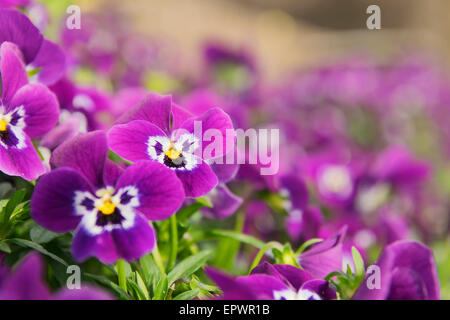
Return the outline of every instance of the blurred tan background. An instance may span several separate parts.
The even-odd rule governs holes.
[[[180,51],[180,67],[191,73],[198,70],[201,59],[200,50],[203,43],[209,39],[220,40],[236,48],[244,47],[253,51],[265,77],[272,81],[277,81],[289,71],[325,61],[336,61],[350,53],[368,54],[381,60],[409,53],[421,52],[437,59],[447,65],[450,55],[449,17],[450,13],[450,0],[386,0],[382,1],[370,0],[133,0],[129,1],[117,0],[79,0],[82,10],[116,10],[125,15],[129,26],[133,30],[154,38],[162,38]],[[381,7],[381,30],[368,30],[366,26],[366,8],[373,3]]]

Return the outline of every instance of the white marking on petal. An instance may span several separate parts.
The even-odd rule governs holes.
[[[25,141],[26,137],[23,131],[26,125],[24,119],[25,115],[25,111],[23,105],[16,108],[8,113],[7,114],[4,106],[0,106],[0,120],[4,120],[8,124],[8,128],[18,140],[17,144],[12,147],[19,149],[23,149],[26,148],[26,143]],[[11,124],[14,113],[18,118],[16,124]],[[10,148],[7,144],[0,140],[0,145],[5,148]]]
[[[96,195],[92,195],[90,192],[76,191],[75,194],[74,203],[76,214],[83,216],[81,224],[90,235],[97,235],[105,231],[111,231],[115,229],[128,229],[134,226],[135,218],[136,215],[135,210],[140,204],[138,196],[138,189],[132,186],[127,186],[120,189],[114,194],[114,188],[108,187],[97,190]],[[107,198],[110,200],[120,212],[120,214],[123,219],[120,224],[107,224],[104,226],[97,225],[97,221],[99,212],[99,208],[103,203],[103,199]],[[126,192],[130,197],[129,202],[125,204],[121,204],[121,196]],[[87,199],[92,201],[93,210],[88,210],[82,203]]]
[[[184,162],[184,166],[176,167],[170,167],[170,169],[175,170],[183,171],[187,170],[190,171],[194,169],[201,161],[195,154],[195,150],[199,147],[199,140],[192,134],[182,134],[174,143],[170,138],[163,136],[153,136],[149,137],[147,144],[147,150],[148,154],[152,159],[156,160],[162,164],[165,164],[166,154],[172,146],[177,151],[181,151],[180,157],[176,159],[172,159],[172,163],[178,164],[177,160],[181,161],[182,159]],[[158,155],[156,151],[156,146],[161,145],[162,152]],[[184,149],[182,148],[185,147],[185,144],[189,147]]]
[[[320,296],[316,293],[309,290],[303,290],[301,289],[297,292],[291,289],[284,289],[286,290],[275,291],[273,292],[274,300],[322,300]]]
[[[160,136],[150,136],[147,144],[148,146],[147,151],[149,155],[152,159],[156,160],[163,164],[164,164],[164,156],[165,156],[164,152],[166,152],[169,150],[171,143],[170,139],[168,137]],[[161,143],[162,152],[158,155],[156,151],[156,146]]]

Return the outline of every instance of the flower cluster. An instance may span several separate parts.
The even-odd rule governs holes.
[[[423,61],[409,58],[386,65],[355,57],[335,65],[320,66],[293,74],[274,86],[267,84],[255,58],[245,49],[236,50],[221,43],[208,42],[203,49],[204,70],[195,76],[173,66],[174,55],[160,56],[172,47],[125,30],[123,16],[112,10],[106,14],[88,13],[81,29],[70,29],[62,24],[57,43],[44,38],[52,17],[46,7],[32,1],[7,1],[0,4],[0,299],[244,299],[248,300],[427,299],[449,298],[449,221],[449,122],[450,80]],[[70,264],[82,269],[83,287],[79,289],[63,288]],[[279,142],[265,138],[262,134],[268,130],[279,130]],[[44,264],[52,270],[47,283],[41,278]],[[266,176],[260,170],[273,165],[279,170]],[[264,151],[278,151],[279,157],[264,157]]]

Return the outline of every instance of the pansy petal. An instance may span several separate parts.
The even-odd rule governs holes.
[[[5,282],[0,289],[0,300],[45,300],[50,299],[50,292],[43,282],[44,273],[43,264],[40,256],[36,253],[31,253],[25,257],[18,267],[16,268]]]
[[[257,292],[258,299],[262,299],[266,300],[275,298],[275,292],[281,292],[279,291],[289,290],[289,287],[285,285],[282,281],[274,277],[262,274],[256,274],[254,275],[237,277],[236,280],[238,282],[244,287],[248,287]]]
[[[318,278],[323,278],[330,272],[342,269],[343,249],[343,243],[347,228],[346,226],[341,228],[338,233],[317,244],[313,245],[311,249],[301,254],[299,258],[299,263],[306,271],[310,272],[313,277]]]
[[[57,232],[66,232],[75,229],[80,222],[81,216],[77,215],[74,206],[74,202],[76,195],[76,191],[88,191],[89,187],[88,183],[82,175],[74,169],[68,168],[60,168],[52,171],[41,178],[35,188],[31,201],[31,217],[41,225],[50,230]]]
[[[235,163],[231,164],[227,164],[226,161],[225,156],[221,158],[221,163],[214,161],[211,164],[208,160],[208,163],[210,163],[210,166],[218,178],[220,183],[225,183],[233,179],[236,175],[239,169],[240,165],[235,162]]]
[[[48,40],[44,39],[41,46],[39,51],[34,60],[32,61],[31,66],[34,68],[40,68],[37,78],[39,82],[48,85],[54,84],[57,81],[62,77],[65,71],[66,66],[65,55],[61,48],[56,44]]]
[[[27,16],[16,10],[4,9],[0,9],[0,43],[7,41],[16,44],[20,49],[23,54],[26,63],[30,62],[34,59],[40,48],[43,38],[43,37],[39,30],[33,24]]]
[[[366,277],[354,295],[352,299],[361,300],[382,300],[389,299],[422,298],[430,300],[436,300],[440,299],[439,282],[436,267],[434,260],[432,251],[422,244],[412,241],[397,241],[385,247],[375,265],[378,266],[379,288],[369,288],[369,284],[377,274],[373,272],[367,272]],[[402,272],[395,271],[400,269]]]
[[[54,150],[50,162],[53,167],[70,167],[75,169],[82,173],[94,187],[103,187],[103,173],[108,151],[106,135],[103,131],[95,131],[90,133],[80,134],[62,144]]]
[[[223,292],[223,299],[230,300],[257,300],[257,292],[248,287],[244,286],[229,275],[225,274],[220,271],[210,267],[206,267],[205,271],[209,278],[215,282]]]
[[[109,159],[107,159],[105,163],[104,171],[103,174],[103,178],[105,186],[115,186],[118,180],[121,175],[125,170],[125,165],[122,166],[122,165],[113,161]]]
[[[12,176],[19,176],[26,180],[33,181],[46,172],[46,168],[42,162],[40,157],[30,140],[25,137],[25,147],[20,149],[13,147],[6,148],[0,144],[0,171]]]
[[[129,229],[118,228],[113,230],[112,234],[119,256],[128,261],[133,261],[139,258],[145,254],[149,253],[153,250],[156,240],[156,236],[154,230],[149,224],[147,219],[139,214],[135,216],[134,226]]]
[[[216,188],[211,191],[208,195],[210,199],[213,206],[212,208],[203,208],[201,212],[207,216],[219,219],[224,219],[230,216],[238,210],[242,203],[243,199],[234,194],[224,185],[219,184]]]
[[[11,107],[15,108],[23,105],[25,112],[25,126],[24,130],[30,138],[39,138],[52,129],[57,123],[59,115],[59,109],[56,97],[46,86],[37,83],[35,84],[28,84],[19,89],[11,101]]]
[[[199,159],[197,160],[201,163],[191,170],[177,170],[176,173],[179,178],[182,182],[184,187],[185,193],[187,197],[199,197],[204,195],[211,191],[218,183],[217,177],[207,163]]]
[[[170,128],[171,108],[172,100],[171,96],[162,96],[155,94],[150,94],[135,107],[121,116],[116,122],[116,124],[122,124],[127,123],[134,120],[142,120],[151,122],[162,130],[168,135]]]
[[[212,108],[200,116],[191,118],[185,121],[177,131],[179,131],[181,135],[184,132],[194,133],[195,137],[202,142],[202,159],[207,160],[221,157],[227,154],[234,146],[235,135],[232,122],[229,116],[221,108]],[[233,139],[233,141],[227,143],[227,139]]]
[[[15,44],[8,42],[3,42],[0,47],[0,73],[1,81],[0,83],[1,99],[2,104],[7,107],[9,112],[9,105],[11,100],[17,91],[28,82],[25,65],[20,56],[20,52]],[[1,20],[1,13],[0,18]]]
[[[166,137],[165,133],[155,125],[147,121],[139,120],[135,120],[126,124],[114,125],[108,133],[108,139],[109,147],[116,153],[123,158],[130,161],[146,160],[151,159],[148,150],[149,137],[154,136],[159,136]]]
[[[187,110],[173,103],[172,106],[172,121],[171,130],[173,130],[179,128],[185,121],[194,116],[194,114],[193,114]]]
[[[424,282],[421,278],[419,274],[413,270],[408,268],[397,268],[393,273],[389,295],[387,299],[390,300],[426,300],[427,298],[426,287]]]
[[[153,229],[149,224],[147,220],[139,214],[134,215],[134,221],[132,226],[126,229],[122,227],[118,227],[111,230],[105,230],[99,234],[93,234],[88,231],[85,226],[81,223],[74,236],[72,247],[72,254],[77,261],[83,261],[92,256],[97,257],[101,262],[109,264],[115,262],[120,258],[130,261],[136,260],[153,249],[155,242],[155,234]]]
[[[264,274],[276,277],[288,285],[291,285],[295,290],[299,290],[302,285],[306,282],[312,280],[313,278],[308,272],[299,268],[289,265],[283,265],[279,264],[277,265],[273,265],[267,262],[264,262],[253,269],[252,268],[251,274]]]
[[[426,287],[427,299],[436,300],[440,298],[439,284],[436,266],[435,264],[432,250],[420,243],[411,241],[397,241],[389,246],[389,250],[393,251],[395,256],[394,265],[397,268],[409,268],[415,272],[423,281]]]
[[[305,290],[316,293],[317,294],[324,300],[332,300],[337,299],[336,291],[331,288],[328,281],[316,279],[317,280],[311,280],[306,282],[302,285],[301,290]]]
[[[182,203],[185,197],[182,184],[176,176],[174,171],[155,161],[148,160],[146,161],[140,161],[135,163],[126,169],[119,179],[116,186],[116,190],[129,186],[135,187],[138,191],[140,205],[138,210],[144,214],[149,220],[159,220],[166,219],[178,210]]]

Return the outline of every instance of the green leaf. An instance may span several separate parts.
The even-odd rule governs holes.
[[[203,207],[203,204],[196,202],[181,209],[176,213],[177,219],[180,224],[184,225],[190,217]]]
[[[213,205],[210,200],[210,199],[204,196],[202,197],[195,198],[196,202],[201,204],[205,207],[212,208],[213,206]]]
[[[305,251],[305,249],[312,245],[323,241],[323,239],[317,238],[312,238],[303,243],[297,250],[295,254],[298,255],[299,255]]]
[[[365,271],[364,262],[358,250],[354,247],[352,247],[352,256],[355,267],[355,273],[357,277],[361,277],[363,278],[365,274]]]
[[[17,205],[22,202],[26,194],[26,190],[22,189],[17,191],[16,191],[13,196],[9,199],[5,207],[3,208],[1,216],[2,218],[2,223],[6,223],[9,221],[10,217],[13,213]]]
[[[238,241],[244,243],[251,245],[259,249],[261,249],[265,246],[264,242],[254,237],[244,234],[238,232],[225,230],[213,229],[214,230],[209,230],[205,232],[208,235],[214,237],[230,238]]]
[[[205,264],[212,256],[212,251],[202,251],[183,260],[178,264],[174,267],[167,277],[169,285],[175,281],[181,278],[185,278],[189,276],[195,272]]]
[[[167,276],[163,274],[160,280],[159,281],[157,286],[155,290],[153,300],[164,300],[165,297],[167,293],[169,285]]]
[[[282,249],[283,249],[282,245],[279,243],[275,241],[271,241],[266,244],[265,245],[257,254],[252,263],[249,269],[249,273],[258,265],[260,261],[266,253],[266,252],[275,248]]]
[[[67,262],[64,261],[64,260],[52,253],[47,250],[42,246],[38,244],[28,240],[16,238],[12,238],[14,239],[8,239],[5,241],[11,242],[23,247],[27,247],[35,250],[49,257],[62,264],[66,266],[68,266]]]
[[[285,264],[292,265],[296,267],[300,267],[300,266],[292,249],[291,245],[288,243],[286,243],[283,248],[282,255],[282,259],[281,264]]]
[[[50,242],[52,240],[60,235],[60,234],[51,231],[41,227],[42,226],[36,225],[30,229],[30,237],[32,241],[41,244]]]
[[[136,281],[138,286],[144,295],[146,301],[150,299],[149,293],[144,281],[143,280],[138,272],[135,273],[136,277]]]
[[[110,288],[116,292],[121,298],[127,300],[131,300],[132,298],[129,294],[124,291],[116,284],[107,278],[106,277],[88,273],[84,272],[83,275],[84,276],[88,278],[92,279]]]
[[[137,283],[130,279],[129,278],[127,283],[131,289],[135,292],[138,299],[139,300],[148,300],[141,288],[139,287]],[[128,290],[130,290],[129,288]]]
[[[7,253],[11,253],[11,250],[9,246],[6,242],[2,241],[0,241],[0,251],[6,252]]]
[[[198,288],[194,288],[196,289],[186,291],[180,294],[173,298],[173,300],[191,300],[195,298],[200,293],[200,289]]]
[[[152,284],[152,280],[160,277],[161,273],[159,269],[155,263],[151,254],[148,254],[140,258],[139,263],[142,269],[142,276],[145,283],[148,287]]]

